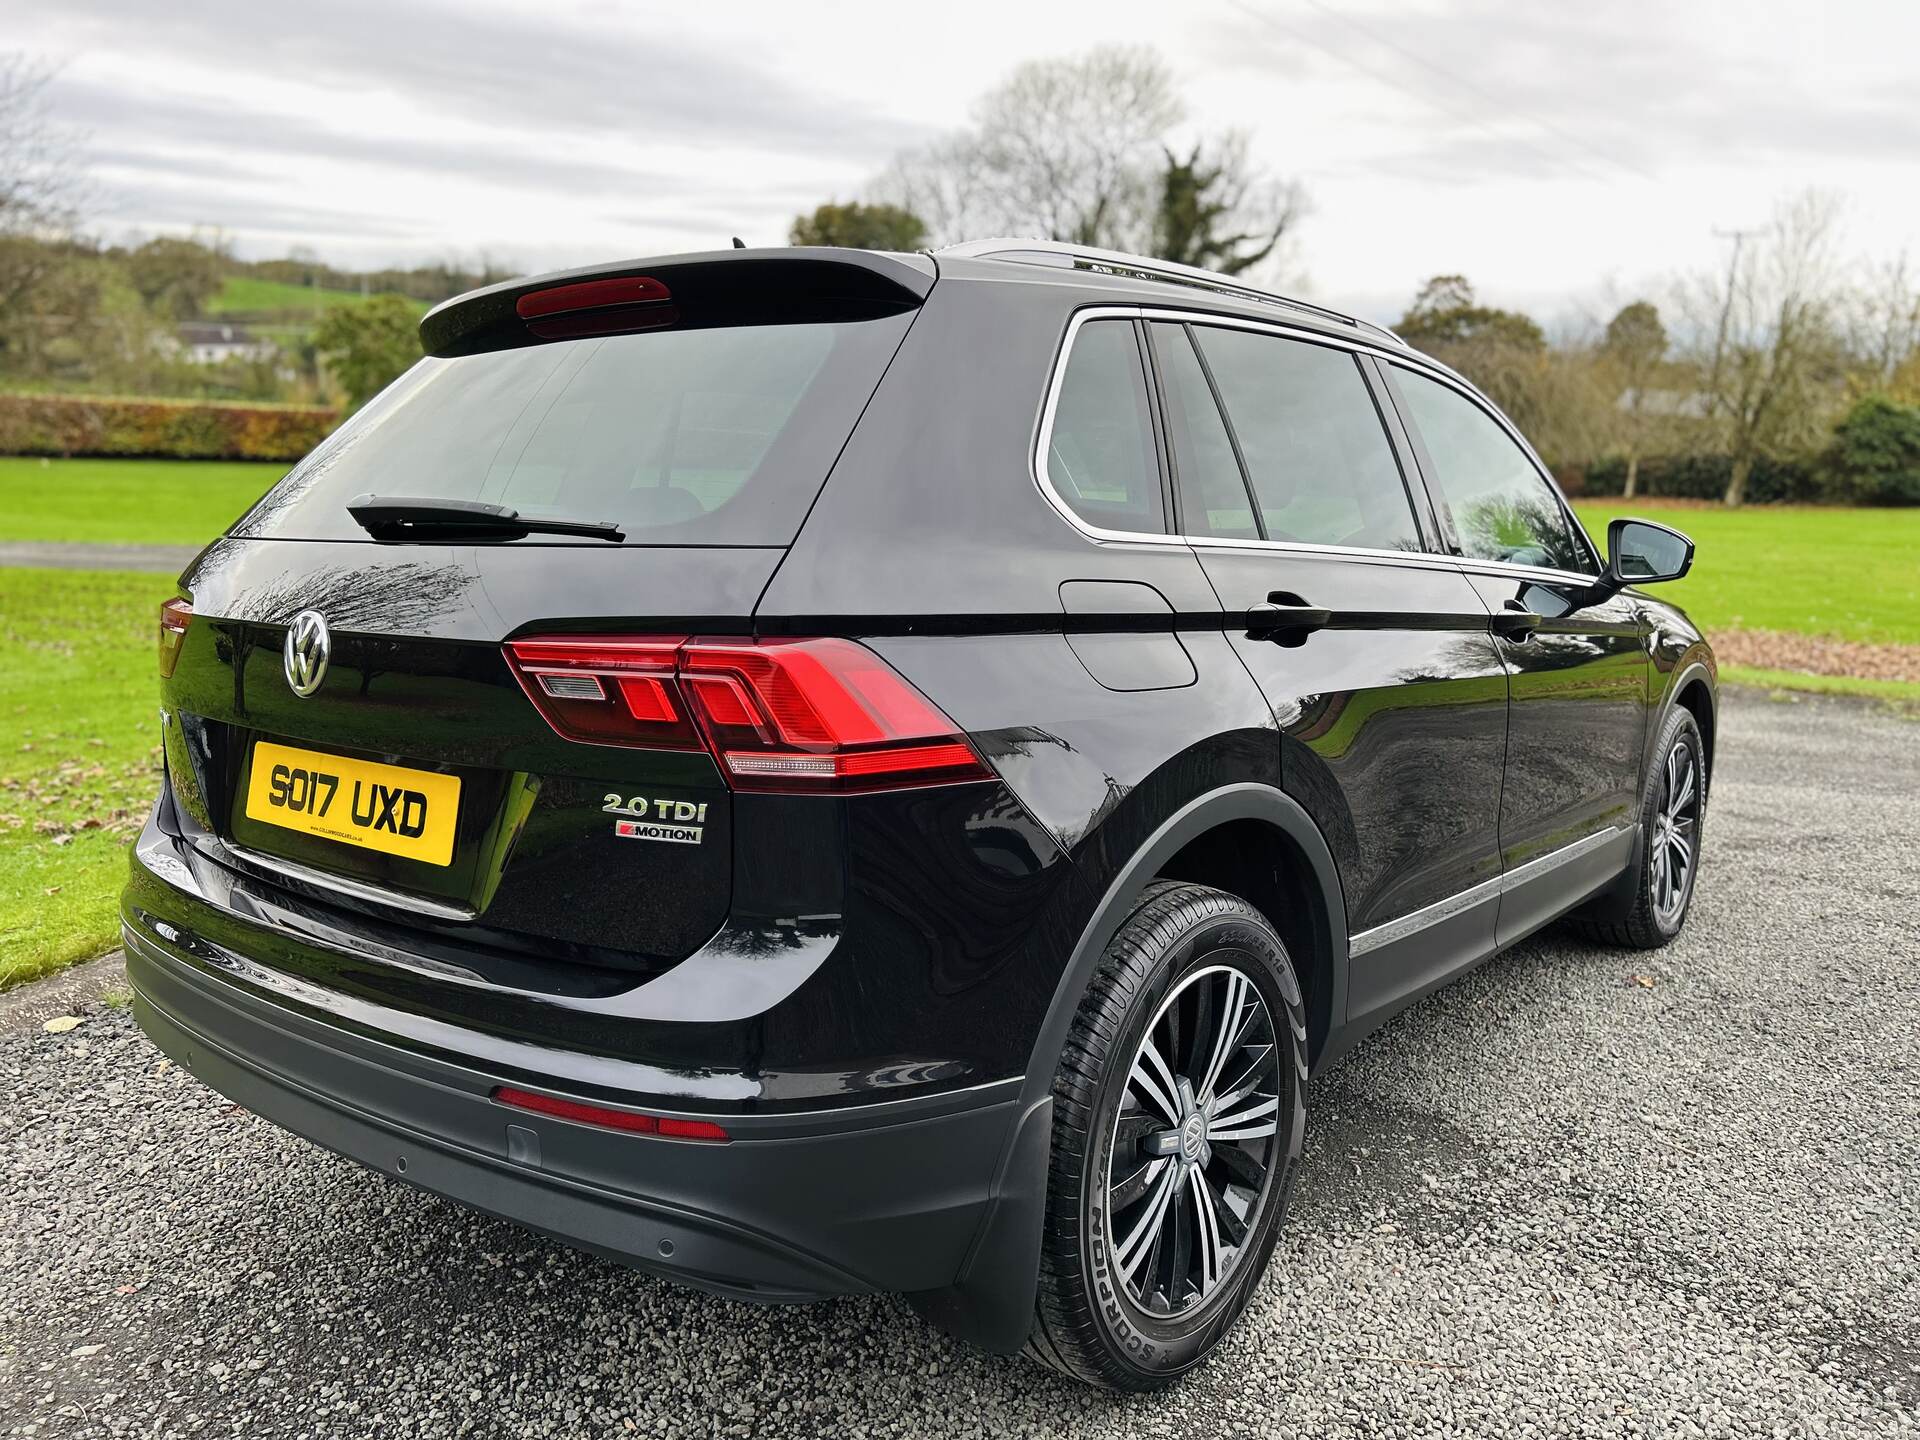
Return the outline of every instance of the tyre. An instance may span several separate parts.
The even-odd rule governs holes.
[[[1188,883],[1155,882],[1109,944],[1078,1010],[1056,1075],[1049,1188],[1036,1315],[1026,1353],[1063,1374],[1116,1389],[1149,1390],[1169,1383],[1202,1361],[1241,1314],[1269,1259],[1294,1181],[1304,1131],[1305,1027],[1300,986],[1283,942],[1256,909],[1230,894]]]
[[[1634,873],[1571,917],[1575,928],[1592,941],[1625,948],[1654,949],[1670,943],[1684,927],[1699,867],[1708,775],[1701,733],[1691,712],[1676,706],[1662,725],[1641,808],[1641,837]]]

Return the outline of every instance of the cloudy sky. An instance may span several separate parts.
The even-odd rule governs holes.
[[[1177,73],[1198,129],[1246,128],[1264,164],[1305,184],[1313,207],[1297,252],[1301,287],[1321,299],[1390,320],[1425,275],[1463,271],[1491,298],[1552,313],[1625,295],[1722,255],[1713,231],[1760,224],[1781,195],[1814,184],[1844,195],[1848,249],[1865,257],[1920,250],[1920,11],[1914,0],[1612,0],[1598,5],[1512,0],[1105,0],[1100,6],[978,3],[949,7],[763,3],[670,7],[603,0],[431,3],[402,0],[0,0],[0,48],[22,48],[61,67],[52,95],[58,117],[84,134],[97,203],[92,225],[110,237],[216,227],[250,258],[306,246],[341,264],[370,265],[490,253],[524,270],[727,243],[781,243],[792,214],[830,196],[851,197],[898,150],[964,123],[973,100],[1018,61],[1122,42],[1156,47]]]

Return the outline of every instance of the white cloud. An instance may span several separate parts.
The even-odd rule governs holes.
[[[54,97],[64,117],[87,131],[110,232],[211,227],[227,232],[245,254],[278,254],[301,242],[348,263],[382,263],[488,251],[532,268],[720,244],[733,234],[776,243],[796,210],[855,193],[895,150],[964,121],[970,101],[1020,60],[1114,42],[1155,44],[1181,76],[1197,129],[1246,128],[1269,166],[1304,180],[1314,201],[1300,252],[1317,295],[1389,319],[1426,274],[1460,270],[1494,300],[1546,307],[1609,283],[1619,291],[1715,258],[1714,226],[1753,223],[1781,193],[1813,182],[1854,194],[1851,241],[1862,250],[1888,254],[1920,239],[1920,196],[1910,158],[1920,146],[1908,59],[1920,46],[1920,8],[1903,2],[1800,6],[1785,0],[1634,0],[1585,8],[1490,0],[1433,0],[1361,10],[1329,0],[1214,0],[1181,6],[1118,0],[1097,10],[989,2],[944,12],[893,4],[805,7],[754,0],[671,10],[580,0],[524,6],[320,0],[295,8],[238,0],[64,0],[11,22],[8,43],[66,63]]]

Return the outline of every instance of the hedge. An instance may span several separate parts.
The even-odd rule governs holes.
[[[1636,488],[1639,496],[1719,500],[1725,493],[1731,470],[1731,460],[1723,455],[1650,456],[1640,461]],[[1756,461],[1748,480],[1745,497],[1747,503],[1817,503],[1825,498],[1820,476],[1813,465],[1790,460],[1761,459]],[[1591,496],[1621,495],[1626,473],[1625,459],[1611,458],[1590,464],[1578,477],[1566,476],[1572,492]]]
[[[257,405],[92,396],[0,394],[0,455],[105,456],[292,461],[304,455],[329,434],[341,417],[333,408]]]

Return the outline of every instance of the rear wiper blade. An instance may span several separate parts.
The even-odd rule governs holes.
[[[417,538],[442,540],[462,537],[511,539],[531,534],[572,535],[615,542],[624,540],[623,532],[615,523],[546,519],[524,516],[512,507],[455,499],[393,497],[363,494],[348,502],[347,511],[374,539],[390,541]]]

